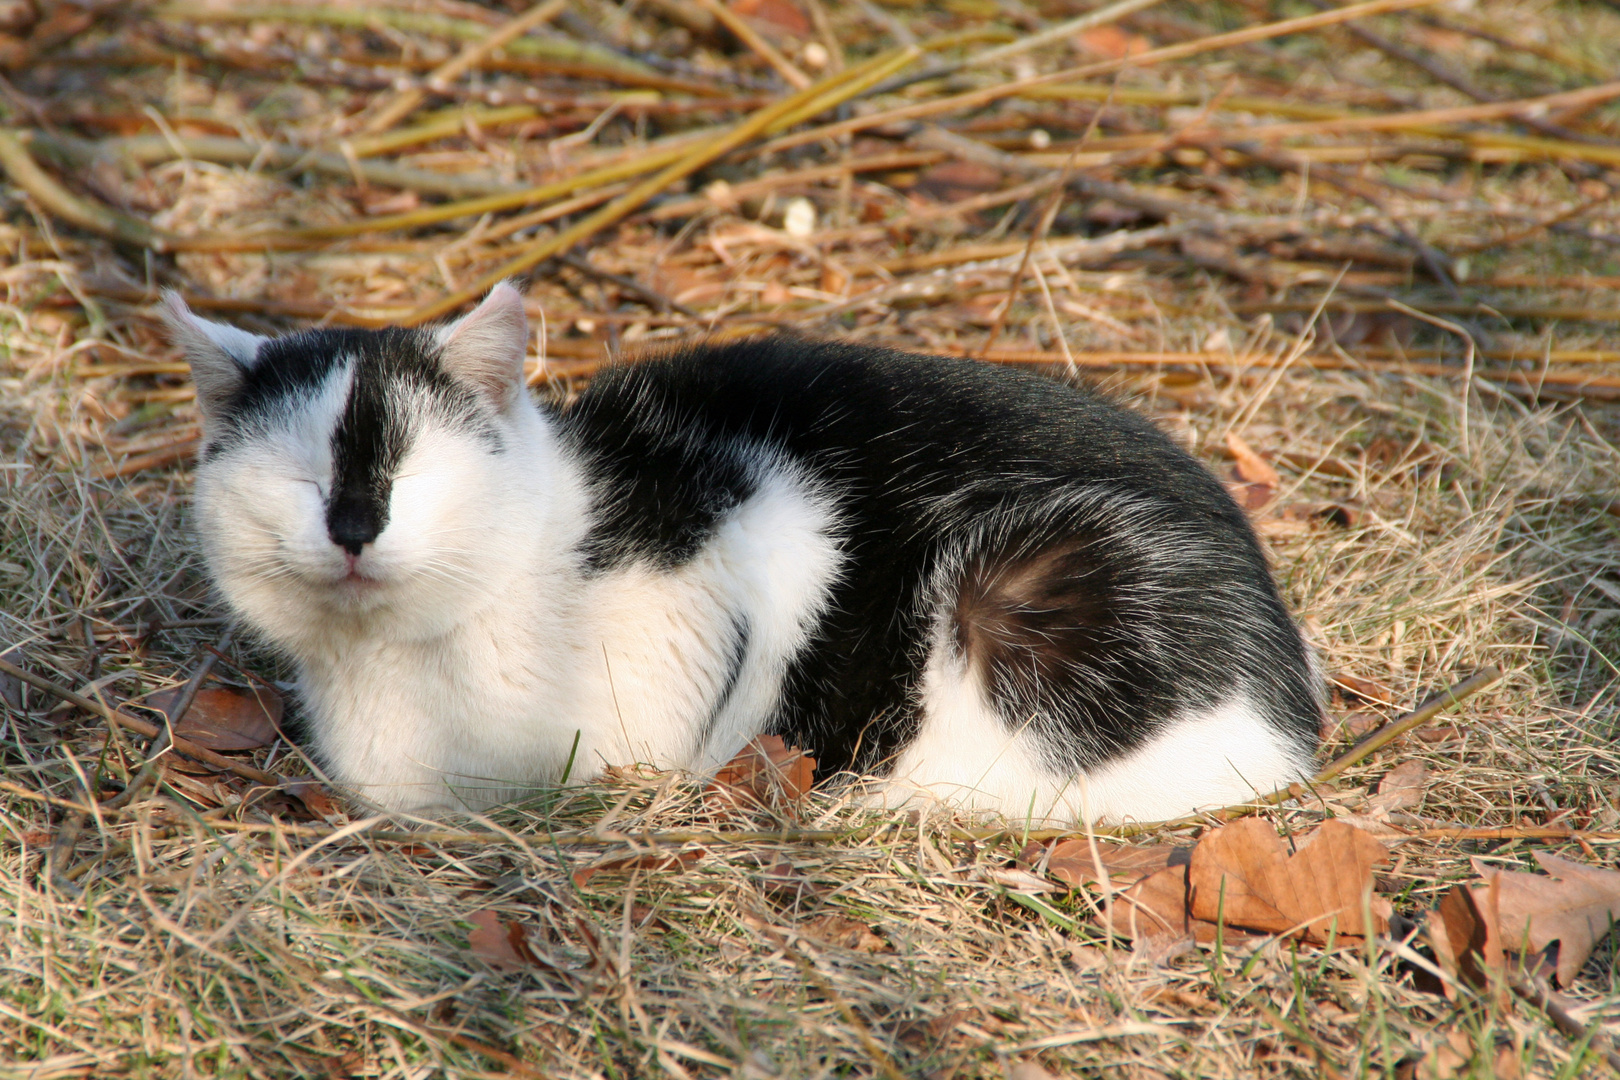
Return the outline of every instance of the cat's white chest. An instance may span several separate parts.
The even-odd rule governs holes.
[[[826,602],[841,559],[831,502],[788,470],[768,467],[754,493],[725,517],[694,557],[673,569],[638,562],[588,573],[561,552],[535,572],[508,583],[492,604],[445,636],[421,642],[355,642],[333,661],[305,664],[305,692],[312,710],[325,718],[317,734],[318,749],[338,780],[375,804],[405,810],[490,806],[533,786],[594,775],[606,766],[645,763],[663,768],[712,769],[758,732],[777,703],[783,674]]]
[[[420,641],[356,641],[335,656],[305,661],[302,685],[308,708],[321,719],[313,733],[316,749],[335,779],[368,801],[391,809],[416,810],[490,805],[519,791],[524,779],[560,771],[570,748],[568,738],[553,725],[535,722],[573,696],[566,648],[559,634],[549,650],[536,647],[565,624],[533,617],[517,624],[490,610],[442,637]]]

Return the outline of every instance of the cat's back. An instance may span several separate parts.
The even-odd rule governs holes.
[[[740,447],[765,447],[806,463],[854,499],[871,498],[920,505],[971,490],[987,492],[1058,483],[1124,485],[1206,516],[1242,524],[1221,486],[1148,420],[1087,389],[1026,372],[959,358],[907,354],[873,346],[782,337],[695,346],[606,369],[559,419],[565,429],[623,484],[663,480],[666,488],[681,475],[712,474]]]

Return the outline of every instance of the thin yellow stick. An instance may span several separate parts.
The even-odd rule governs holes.
[[[650,172],[680,160],[692,153],[695,146],[706,145],[697,139],[685,138],[674,145],[667,145],[585,173],[514,192],[494,195],[337,225],[313,227],[279,234],[303,240],[332,239],[368,233],[415,228],[444,221],[531,205]],[[846,70],[842,77],[860,77],[861,88],[855,94],[886,77],[913,58],[896,52]],[[781,117],[766,128],[767,135],[785,129],[830,107],[813,98],[804,108]]]
[[[729,8],[715,0],[696,0],[697,4],[725,26],[741,42],[760,57],[775,70],[793,87],[800,90],[809,89],[812,80],[760,35],[743,19]]]
[[[1265,141],[1311,134],[1335,134],[1358,131],[1412,130],[1431,126],[1511,117],[1517,115],[1538,115],[1560,109],[1601,103],[1620,97],[1620,81],[1612,81],[1600,85],[1538,97],[1457,107],[1388,114],[1348,116],[1327,120],[1255,126],[1244,131],[1244,139]],[[1455,133],[1437,132],[1448,137]]]
[[[525,13],[508,21],[483,40],[468,44],[453,58],[431,72],[425,81],[428,88],[438,91],[444,89],[491,54],[531,30],[549,21],[566,7],[567,0],[545,0]],[[413,86],[401,92],[385,103],[366,125],[366,133],[375,135],[387,131],[417,108],[426,98],[426,91],[421,86]]]
[[[762,109],[730,130],[705,143],[601,209],[567,229],[530,246],[524,252],[468,286],[408,314],[401,322],[409,327],[446,315],[508,277],[522,274],[547,259],[570,248],[633,211],[669,185],[701,169],[714,160],[769,130],[773,125],[799,115],[824,111],[859,93],[920,54],[920,50],[913,48],[848,70]]]
[[[1126,57],[1006,82],[977,90],[860,117],[780,139],[767,146],[771,151],[903,120],[974,109],[1033,88],[1110,74],[1123,68],[1140,68],[1207,52],[1316,29],[1367,16],[1434,4],[1440,0],[1369,0],[1367,2],[1299,18],[1285,20],[1203,38]]]
[[[60,185],[35,162],[15,130],[0,127],[0,167],[16,185],[32,196],[50,213],[76,226],[121,242],[162,251],[175,249],[177,238],[153,228],[147,223],[104,206],[81,199]]]
[[[358,158],[363,159],[461,133],[470,122],[482,128],[534,119],[540,115],[539,108],[530,104],[498,107],[455,107],[438,112],[417,124],[405,129],[372,136],[361,136],[346,140],[347,147]]]

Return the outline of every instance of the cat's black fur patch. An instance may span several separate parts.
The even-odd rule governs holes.
[[[678,566],[693,557],[724,515],[754,493],[754,481],[733,447],[716,446],[712,421],[702,413],[702,403],[656,398],[660,387],[647,385],[648,399],[628,404],[621,397],[586,393],[569,413],[563,434],[576,434],[569,442],[590,473],[593,491],[593,524],[585,543],[585,556],[593,570],[604,571],[630,561],[643,560],[663,568]]]
[[[398,464],[406,449],[410,431],[409,418],[392,415],[390,379],[374,365],[358,364],[341,419],[331,435],[333,465],[332,484],[327,500],[327,527],[331,540],[355,556],[381,533],[388,520],[389,497]]]
[[[778,337],[696,348],[605,371],[554,421],[587,463],[598,502],[587,554],[598,566],[638,560],[673,568],[693,556],[729,511],[752,494],[750,458],[762,449],[797,464],[834,499],[845,560],[827,611],[790,667],[771,729],[816,754],[824,771],[881,766],[916,732],[915,697],[941,609],[964,662],[983,667],[997,711],[1012,728],[1031,721],[1062,727],[1041,740],[1056,765],[1093,764],[1132,749],[1178,713],[1217,706],[1245,687],[1270,723],[1302,745],[1313,745],[1319,713],[1306,652],[1275,591],[1261,551],[1241,511],[1216,479],[1145,419],[1082,389],[972,361],[913,356],[870,347]]]

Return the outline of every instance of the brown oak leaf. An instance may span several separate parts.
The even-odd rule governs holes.
[[[341,813],[341,809],[328,790],[319,781],[304,779],[284,781],[281,786],[282,790],[297,799],[309,813],[320,819],[330,818]]]
[[[609,859],[574,872],[571,877],[577,888],[584,888],[593,877],[604,872],[639,870],[655,871],[682,870],[700,860],[705,853],[701,847],[674,852],[649,852]]]
[[[1386,848],[1366,832],[1337,821],[1327,822],[1305,838],[1291,856],[1271,824],[1251,817],[1206,835],[1193,851],[1188,872],[1191,917],[1267,933],[1299,935],[1315,943],[1325,943],[1330,934],[1364,936],[1368,931],[1366,916],[1369,906],[1374,932],[1387,930],[1389,902],[1372,895],[1374,866],[1389,860]]]
[[[1138,942],[1154,939],[1183,939],[1196,936],[1187,909],[1187,868],[1184,864],[1167,867],[1148,875],[1113,897],[1108,909],[1110,928],[1116,933]]]
[[[788,0],[731,0],[729,5],[732,11],[749,23],[756,31],[777,44],[794,39],[802,41],[809,40],[813,34],[813,26],[809,17],[802,8]]]
[[[1229,485],[1234,497],[1245,510],[1256,511],[1265,507],[1272,499],[1282,481],[1274,467],[1251,448],[1236,433],[1228,433],[1226,437],[1227,448],[1235,462],[1233,472],[1237,483]]]
[[[948,161],[924,171],[918,178],[914,186],[915,192],[937,203],[950,203],[964,201],[973,196],[996,190],[1006,185],[1006,176],[999,170],[983,163],[967,161]]]
[[[1122,59],[1128,56],[1150,51],[1154,44],[1143,36],[1130,33],[1110,23],[1079,32],[1073,39],[1076,49],[1086,54],[1112,60]]]
[[[1149,953],[1167,957],[1174,954],[1170,946],[1177,942],[1211,944],[1219,938],[1230,944],[1254,937],[1250,933],[1229,923],[1223,927],[1212,921],[1194,918],[1188,907],[1188,863],[1179,861],[1145,876],[1106,902],[1107,920],[1114,933],[1133,940],[1139,952],[1146,946]]]
[[[709,794],[730,798],[734,802],[776,807],[795,804],[804,798],[814,784],[815,759],[800,749],[787,746],[779,735],[763,735],[754,739],[737,755],[717,772],[708,790]]]
[[[1341,691],[1366,701],[1378,704],[1391,705],[1395,704],[1393,692],[1381,683],[1346,673],[1341,673],[1330,676],[1330,682]]]
[[[1412,760],[1398,765],[1380,781],[1376,793],[1368,799],[1369,814],[1386,816],[1391,812],[1414,808],[1421,804],[1425,794],[1428,771],[1426,766],[1422,761]]]
[[[1593,867],[1538,850],[1532,854],[1545,875],[1495,869],[1474,861],[1475,869],[1488,884],[1474,887],[1476,901],[1492,884],[1497,890],[1497,927],[1502,948],[1533,954],[1543,952],[1554,940],[1559,943],[1556,977],[1560,986],[1569,987],[1596,946],[1620,918],[1620,871]]]
[[[1358,740],[1382,725],[1382,718],[1373,713],[1362,711],[1357,711],[1337,716],[1330,713],[1324,716],[1319,729],[1319,734],[1324,742],[1343,736],[1353,740]]]
[[[1240,437],[1234,433],[1227,433],[1226,438],[1226,446],[1234,461],[1234,471],[1236,478],[1246,483],[1263,485],[1273,488],[1280,486],[1282,480],[1274,467],[1256,452]]]
[[[1110,885],[1117,889],[1127,888],[1146,877],[1176,863],[1185,864],[1192,849],[1170,845],[1135,846],[1099,843],[1097,852]],[[1075,887],[1102,880],[1088,841],[1077,839],[1063,840],[1052,847],[1047,863],[1048,874]]]
[[[1481,894],[1463,885],[1455,885],[1447,892],[1437,909],[1428,913],[1426,933],[1439,967],[1456,982],[1475,989],[1482,989],[1492,984],[1490,972],[1500,973],[1503,967],[1503,957],[1491,909],[1492,897],[1488,889]],[[1449,999],[1456,996],[1454,985],[1446,982],[1440,989]]]
[[[281,696],[268,688],[257,688],[250,694],[224,688],[205,688],[198,691],[191,705],[174,728],[175,734],[205,748],[217,751],[231,751],[253,749],[269,745],[276,740],[283,707]],[[180,695],[181,688],[151,694],[143,703],[170,717]]]
[[[527,931],[522,923],[500,919],[497,913],[487,908],[472,912],[468,919],[476,928],[469,933],[468,943],[473,953],[491,967],[499,971],[513,971],[540,966],[540,961],[528,944]]]
[[[833,913],[809,921],[800,927],[800,933],[821,943],[860,952],[868,953],[886,951],[891,948],[888,942],[864,922],[844,915]]]

